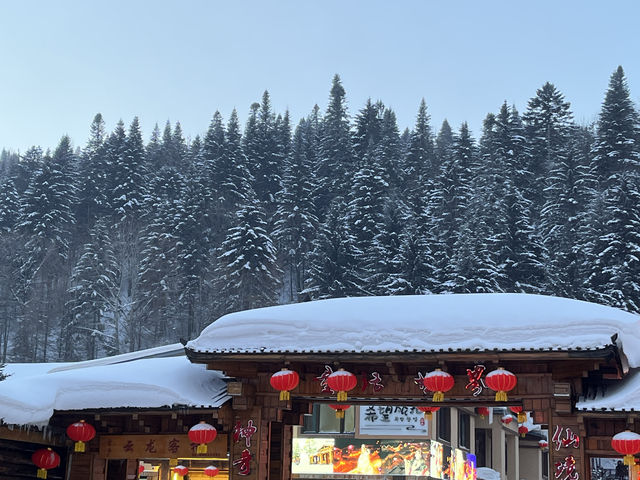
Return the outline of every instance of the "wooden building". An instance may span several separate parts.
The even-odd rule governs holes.
[[[184,347],[178,345],[147,353],[51,368],[45,373],[0,381],[0,479],[12,480],[36,478],[30,454],[45,445],[60,452],[61,466],[48,472],[53,480],[177,480],[170,467],[178,460],[191,468],[188,480],[204,480],[204,466],[211,464],[219,468],[218,479],[316,479],[413,478],[470,479],[477,466],[492,468],[509,480],[601,480],[622,457],[611,448],[611,436],[627,428],[640,431],[634,411],[638,407],[635,369],[640,366],[640,333],[638,317],[612,308],[567,299],[521,294],[489,294],[337,299],[238,312],[220,318]],[[66,426],[81,419],[91,423],[98,433],[83,453],[73,453],[73,443],[65,435]],[[219,433],[206,455],[197,452],[186,436],[190,428],[202,420],[214,426]],[[497,398],[487,374],[506,371],[514,375],[518,384]],[[343,370],[352,374],[355,385],[346,392],[348,398],[339,400],[328,377]],[[284,370],[296,373],[299,381],[284,397],[271,383],[273,375]],[[453,386],[434,398],[430,377],[450,374]],[[509,423],[500,419],[520,409],[527,417]],[[439,407],[429,420],[424,418],[418,407]],[[349,407],[339,419],[329,406]],[[287,382],[272,382],[281,389]]]

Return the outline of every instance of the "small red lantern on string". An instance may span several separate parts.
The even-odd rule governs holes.
[[[47,479],[47,470],[55,468],[60,465],[60,458],[58,454],[50,448],[45,449],[40,449],[33,453],[31,458],[33,462],[38,468],[37,474],[37,478],[43,479]]]
[[[344,418],[345,414],[344,415],[345,410],[349,409],[351,405],[335,404],[331,404],[328,406],[336,411],[336,418]]]
[[[518,423],[522,423],[526,422],[527,416],[526,417],[526,412],[524,412],[522,407],[518,406],[511,406],[513,407],[509,407],[512,412],[518,415],[517,416]]]
[[[478,407],[476,410],[476,411],[481,418],[484,418],[490,415],[490,411],[488,407]]]
[[[282,401],[288,401],[290,398],[290,391],[294,389],[299,383],[299,375],[294,371],[283,368],[282,370],[273,374],[270,379],[271,386],[275,389],[280,391],[280,395],[279,399]]]
[[[627,430],[614,435],[612,438],[611,444],[613,449],[624,455],[624,465],[631,465],[635,464],[633,455],[640,452],[640,437],[637,433]]]
[[[175,467],[174,466],[173,471],[174,473],[181,477],[183,477],[189,473],[189,472],[188,468],[182,465],[179,465]]]
[[[210,465],[204,469],[204,472],[207,477],[214,477],[219,473],[219,469],[217,467]]]
[[[508,414],[501,417],[501,422],[506,425],[509,425],[513,420],[513,416],[509,414]]]
[[[544,450],[544,449],[548,448],[548,441],[543,439],[540,439],[538,443],[540,449]]]
[[[433,412],[437,412],[440,408],[441,407],[420,406],[415,408],[424,413],[424,418],[426,419],[430,419],[432,418],[432,414]]]
[[[520,425],[518,429],[518,433],[522,436],[520,437],[525,437],[525,436],[529,431],[528,427],[524,425]]]
[[[90,424],[86,423],[83,419],[68,426],[66,432],[68,437],[75,442],[74,449],[75,452],[85,452],[85,443],[88,442],[94,438],[96,434],[95,428]]]
[[[426,375],[423,380],[423,384],[429,391],[434,392],[432,400],[434,402],[442,402],[444,399],[444,393],[452,389],[455,382],[453,376],[446,372],[445,372],[438,368]]]
[[[341,369],[330,374],[326,379],[328,387],[337,393],[337,401],[343,402],[347,400],[347,392],[353,389],[357,384],[357,379],[355,375],[341,368]]]
[[[486,375],[485,382],[490,389],[496,391],[495,401],[508,401],[507,392],[515,387],[517,383],[517,377],[513,373],[508,371],[501,367]]]
[[[198,424],[193,426],[188,432],[188,436],[191,441],[198,444],[197,451],[196,449],[197,454],[207,454],[207,443],[214,441],[217,435],[217,430],[211,425],[203,421]]]

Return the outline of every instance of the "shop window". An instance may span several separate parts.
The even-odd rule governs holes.
[[[491,467],[491,459],[492,451],[491,447],[492,441],[491,434],[491,430],[487,429],[475,429],[475,451],[478,467]]]
[[[447,442],[451,442],[451,415],[449,407],[442,407],[437,413],[437,430],[439,439]]]
[[[470,444],[471,440],[470,431],[470,414],[460,411],[459,410],[458,423],[458,446],[465,449],[469,450],[471,446]]]
[[[326,404],[314,404],[312,414],[305,417],[303,429],[303,434],[324,433],[353,433],[355,430],[355,408],[351,408],[345,411],[344,418],[336,418],[336,412]]]

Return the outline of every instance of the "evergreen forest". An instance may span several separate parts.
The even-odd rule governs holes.
[[[86,145],[75,146],[67,135],[51,150],[35,146],[18,154],[6,146],[0,157],[0,362],[68,361],[90,359],[191,339],[216,318],[233,311],[286,303],[347,296],[506,292],[543,294],[582,299],[640,313],[640,115],[632,100],[622,66],[612,73],[596,124],[583,126],[574,122],[570,104],[552,83],[544,83],[521,112],[506,102],[485,117],[481,132],[471,132],[467,124],[433,126],[425,100],[418,105],[414,127],[400,131],[393,110],[373,99],[351,113],[340,77],[334,76],[325,112],[315,106],[306,117],[293,124],[288,112],[274,113],[268,91],[252,106],[244,123],[234,110],[226,120],[217,111],[202,136],[186,140],[179,123],[156,126],[146,143],[137,117],[108,133],[100,113],[92,120]]]

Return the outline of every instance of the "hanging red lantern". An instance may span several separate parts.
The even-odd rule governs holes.
[[[437,412],[440,408],[441,407],[430,407],[428,406],[424,407],[418,406],[420,407],[416,407],[419,411],[423,412],[426,419],[430,419],[432,418],[432,414],[433,412]]]
[[[434,402],[442,402],[444,399],[444,393],[452,389],[455,382],[453,376],[447,373],[438,368],[424,376],[423,384],[429,391],[434,392],[432,400]]]
[[[476,411],[481,418],[485,418],[485,417],[489,416],[490,412],[489,408],[487,407],[480,407],[476,408]]]
[[[501,417],[501,422],[506,425],[509,425],[513,420],[513,416],[509,414],[508,414]]]
[[[217,435],[217,430],[211,425],[203,421],[193,426],[188,432],[188,436],[191,441],[198,444],[197,450],[197,454],[207,454],[207,443],[214,441]]]
[[[205,475],[209,477],[214,477],[219,473],[219,469],[217,467],[213,466],[209,466],[204,469],[204,471]]]
[[[525,423],[527,419],[526,412],[524,412],[522,407],[518,406],[511,406],[513,407],[509,407],[512,412],[518,415],[517,416],[518,423]]]
[[[507,392],[515,387],[517,383],[517,377],[512,373],[501,367],[486,375],[485,382],[490,389],[496,391],[495,401],[508,401]]]
[[[538,443],[540,449],[544,449],[548,448],[548,441],[543,439],[540,439]]]
[[[280,396],[279,398],[281,401],[290,399],[290,391],[294,389],[299,383],[299,375],[294,371],[283,368],[282,370],[273,374],[270,379],[271,386],[275,389],[280,391]]]
[[[43,479],[47,479],[47,470],[55,468],[60,464],[60,458],[58,454],[50,448],[40,449],[32,454],[32,461],[38,468],[37,474],[37,478]]]
[[[525,437],[525,436],[529,431],[528,427],[524,425],[520,425],[518,429],[518,433],[522,436],[520,437]]]
[[[83,419],[68,426],[66,432],[68,437],[75,442],[74,449],[75,452],[85,452],[85,443],[88,442],[94,438],[96,434],[95,428],[90,424],[86,423]]]
[[[350,408],[350,405],[336,404],[331,404],[328,406],[336,411],[336,418],[344,418],[345,414],[344,415],[344,411]]]
[[[183,477],[189,473],[189,471],[187,467],[180,465],[177,466],[173,468],[173,470],[174,473],[181,477]]]
[[[341,369],[330,374],[326,379],[328,387],[337,393],[337,401],[343,402],[347,400],[347,392],[353,389],[357,384],[357,379],[355,375],[341,368]]]
[[[637,433],[627,430],[614,435],[612,438],[611,444],[613,449],[624,455],[624,465],[632,465],[635,463],[633,455],[640,452],[640,437]]]

